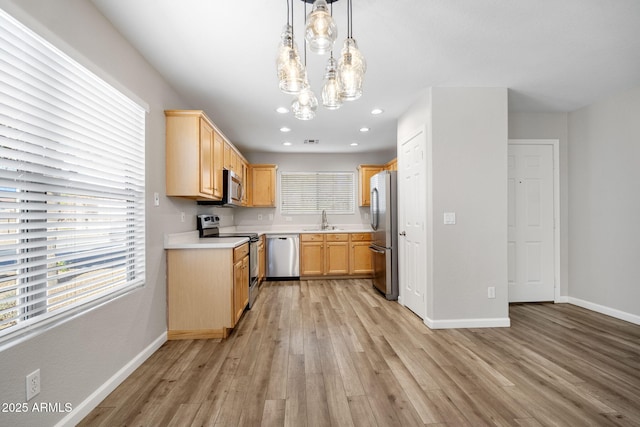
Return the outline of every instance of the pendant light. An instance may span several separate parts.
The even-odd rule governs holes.
[[[307,46],[312,53],[320,54],[331,53],[325,69],[322,91],[322,105],[328,109],[339,109],[344,101],[356,100],[362,96],[362,88],[366,66],[366,62],[353,37],[352,24],[352,0],[347,0],[347,37],[344,42],[338,61],[333,56],[333,48],[337,35],[337,30],[333,17],[333,3],[339,0],[301,0],[305,3],[304,18],[305,16],[304,63],[301,59],[294,39],[293,16],[293,0],[287,0],[287,23],[283,30],[276,60],[280,91],[295,96],[290,107],[295,117],[301,120],[309,120],[315,117],[318,101],[309,84],[306,68],[306,60]],[[311,13],[306,14],[306,3],[313,4]],[[327,10],[331,3],[331,11]]]
[[[289,8],[289,0],[287,0],[287,22],[281,35],[281,41],[278,50],[278,54],[276,58],[276,65],[279,84],[279,88],[283,93],[296,95],[300,93],[304,88],[308,86],[306,70],[301,61],[298,52],[293,36],[293,31],[292,18],[290,19],[292,12],[292,8]]]
[[[323,107],[332,110],[340,108],[342,104],[342,96],[341,98],[342,89],[337,78],[337,63],[332,54],[325,69],[325,80],[322,92]]]
[[[327,0],[314,0],[312,12],[308,15],[305,33],[305,37],[310,51],[317,54],[324,54],[331,51],[337,36],[337,28],[331,14],[327,10]]]
[[[342,91],[341,98],[346,101],[351,101],[360,98],[362,94],[362,86],[366,69],[366,62],[362,54],[358,48],[357,43],[352,34],[352,0],[347,0],[347,10],[348,32],[347,37],[344,43],[339,62],[337,71],[338,81]]]
[[[291,107],[295,117],[300,120],[312,120],[315,116],[318,104],[317,98],[311,89],[305,76],[306,87],[302,90],[293,101]],[[307,42],[305,38],[304,43],[304,67],[306,70],[306,60]],[[306,19],[306,4],[305,2],[305,21]]]

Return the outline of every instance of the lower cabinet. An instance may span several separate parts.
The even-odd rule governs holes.
[[[302,233],[300,237],[300,262],[300,276],[305,277],[330,276],[370,276],[372,272],[371,254],[368,248],[371,240],[371,233]]]
[[[373,274],[372,255],[369,247],[371,243],[371,233],[353,233],[350,237],[350,249],[349,258],[350,262],[349,275],[369,275]]]
[[[248,302],[248,277],[249,273],[248,262],[248,243],[232,249],[179,249],[167,250],[167,305],[168,339],[193,339],[226,338],[231,330],[238,322]]]
[[[234,296],[234,301],[233,305],[234,309],[234,324],[238,322],[244,311],[248,303],[249,297],[249,262],[248,258],[249,248],[247,243],[234,249],[234,266],[233,270]]]

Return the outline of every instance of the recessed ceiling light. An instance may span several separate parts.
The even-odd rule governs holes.
[[[291,129],[287,127],[281,127],[280,130],[282,132],[287,132],[291,131]]]
[[[275,111],[281,114],[285,114],[289,112],[288,108],[284,107],[278,107]]]
[[[362,127],[361,129],[360,127],[360,132],[366,132],[370,131],[370,128],[366,127]]]
[[[293,143],[286,141],[288,142],[283,142],[283,145],[286,146],[291,146],[292,144]]]
[[[372,116],[373,115],[378,115],[383,113],[385,111],[379,108],[376,108],[371,111]]]
[[[353,146],[357,146],[360,145],[356,142],[353,142],[349,145]]]

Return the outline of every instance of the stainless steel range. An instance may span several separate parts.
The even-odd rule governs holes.
[[[218,215],[213,214],[197,215],[197,227],[200,238],[246,237],[249,239],[249,267],[250,271],[249,278],[249,299],[248,308],[251,309],[255,301],[259,290],[258,281],[259,268],[258,259],[258,233],[242,232],[220,233],[219,229],[220,219]]]

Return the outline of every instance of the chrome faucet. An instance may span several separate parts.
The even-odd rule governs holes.
[[[329,227],[326,212],[326,210],[323,210],[322,213],[322,223],[321,228],[322,230],[326,230]]]

